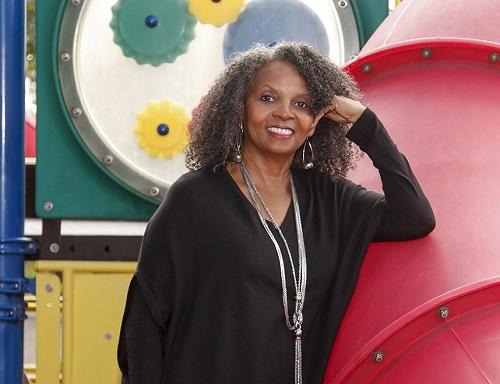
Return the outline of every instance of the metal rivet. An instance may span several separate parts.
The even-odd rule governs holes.
[[[113,162],[114,159],[112,155],[107,154],[107,155],[104,156],[103,159],[104,164],[109,165]]]
[[[111,340],[112,338],[112,334],[108,332],[104,334],[104,338],[107,340]]]
[[[365,73],[369,73],[372,69],[371,65],[367,63],[364,63],[362,67],[362,71]]]
[[[51,292],[53,291],[53,287],[52,284],[49,283],[44,286],[46,287],[44,287],[46,292]]]
[[[432,50],[429,48],[424,48],[421,53],[423,58],[427,58],[426,59],[431,57],[432,55]]]
[[[78,107],[74,107],[71,112],[74,117],[79,117],[82,113],[82,109]]]
[[[60,248],[59,244],[55,243],[51,243],[53,244],[50,244],[49,248],[52,253],[55,253],[59,252]]]
[[[339,8],[346,8],[348,6],[348,2],[345,0],[342,0],[338,1],[338,4]]]
[[[170,129],[167,124],[163,123],[162,123],[157,126],[157,132],[160,136],[164,136],[168,134]]]
[[[446,319],[449,315],[449,311],[448,307],[444,306],[440,308],[439,307],[438,312],[439,316],[443,319]]]
[[[500,54],[496,52],[494,52],[489,55],[489,60],[491,63],[495,63],[499,61],[500,59]]]
[[[384,358],[384,353],[381,351],[375,351],[374,353],[373,351],[372,357],[373,361],[377,362],[378,363],[382,362]]]
[[[46,211],[50,211],[54,208],[54,204],[52,202],[48,201],[43,204],[43,209]]]
[[[151,196],[155,197],[159,195],[160,191],[161,190],[157,187],[155,186],[151,188],[149,192]]]
[[[71,3],[75,6],[79,6],[81,4],[81,0],[71,0]]]
[[[71,55],[69,54],[70,53],[64,52],[60,54],[60,58],[62,60],[60,61],[67,62],[71,59]]]
[[[145,24],[150,28],[155,28],[158,24],[159,20],[158,19],[155,15],[148,15],[145,20]]]
[[[17,283],[15,283],[14,286],[15,289],[18,289],[19,288],[19,284]]]

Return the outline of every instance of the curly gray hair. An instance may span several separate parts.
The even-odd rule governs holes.
[[[354,81],[339,67],[322,54],[307,44],[283,42],[270,47],[259,44],[244,52],[233,57],[222,74],[218,77],[206,96],[202,100],[193,116],[190,126],[190,139],[186,151],[186,165],[188,169],[193,170],[209,167],[215,169],[224,165],[235,158],[238,143],[241,135],[239,125],[243,119],[245,102],[252,86],[254,77],[258,70],[271,61],[279,60],[293,64],[306,81],[311,103],[311,111],[315,116],[325,107],[331,104],[333,95],[341,95],[356,99],[360,99],[360,93]],[[353,167],[359,156],[359,152],[354,144],[344,137],[349,128],[349,124],[339,124],[323,117],[319,122],[315,132],[310,140],[314,148],[314,168],[336,177],[343,177]],[[293,167],[304,168],[299,148],[294,156]]]

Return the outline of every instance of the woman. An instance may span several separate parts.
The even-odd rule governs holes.
[[[119,345],[119,361],[126,383],[320,383],[334,339],[355,284],[362,259],[370,242],[414,239],[428,234],[436,226],[432,210],[406,160],[393,143],[375,114],[361,104],[356,86],[344,72],[319,53],[305,44],[282,43],[270,48],[258,46],[233,59],[203,100],[194,118],[186,159],[190,171],[176,182],[149,223],[143,241],[138,267],[130,286]],[[343,178],[357,158],[355,143],[368,154],[381,174],[385,196],[372,192]]]

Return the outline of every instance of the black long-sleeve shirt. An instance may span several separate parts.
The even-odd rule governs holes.
[[[149,223],[143,241],[138,267],[130,286],[122,327],[118,356],[125,383],[138,384],[146,383],[193,384],[197,383],[286,384],[293,382],[294,364],[293,334],[286,328],[281,299],[281,283],[276,252],[253,207],[224,168],[214,172],[210,170],[190,172],[176,182]],[[303,381],[308,384],[320,383],[327,363],[332,344],[353,291],[363,257],[370,241],[393,241],[413,239],[426,235],[435,227],[432,210],[407,162],[372,111],[367,109],[345,136],[367,153],[381,174],[384,196],[370,191],[345,179],[337,180],[317,171],[292,170],[299,201],[307,256],[308,271],[303,330]],[[297,241],[293,210],[291,206],[281,226],[291,250],[293,259],[297,263]],[[287,274],[288,293],[294,292],[289,261],[284,257]],[[271,226],[285,256],[286,252],[275,229]],[[289,297],[289,307],[293,308],[293,298]]]

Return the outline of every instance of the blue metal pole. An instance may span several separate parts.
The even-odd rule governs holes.
[[[23,357],[23,323],[25,316],[23,295],[25,287],[24,272],[24,253],[28,244],[23,237],[24,229],[24,174],[24,40],[25,0],[0,0],[0,172],[1,181],[0,188],[0,384],[21,384],[23,379],[22,371]]]

